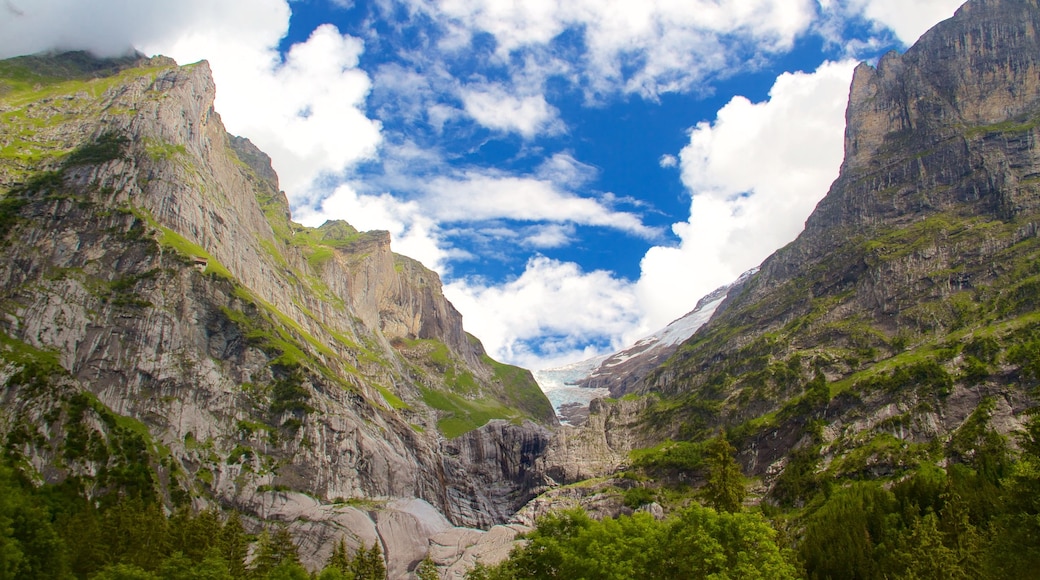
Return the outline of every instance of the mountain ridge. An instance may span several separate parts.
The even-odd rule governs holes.
[[[222,505],[248,514],[252,526],[284,519],[296,533],[307,529],[305,559],[317,565],[341,535],[353,547],[380,541],[394,575],[403,574],[424,557],[417,542],[380,524],[381,516],[409,525],[420,511],[391,510],[396,499],[426,501],[456,525],[488,528],[502,523],[544,482],[524,467],[544,445],[556,417],[528,371],[495,362],[463,328],[461,316],[442,295],[439,276],[415,261],[391,252],[388,232],[358,232],[342,221],[308,229],[293,222],[268,157],[246,140],[228,136],[212,106],[216,88],[206,62],[180,66],[165,58],[89,62],[75,54],[67,64],[60,56],[27,57],[2,62],[0,178],[4,265],[0,267],[0,337],[6,405],[3,416],[10,457],[28,463],[45,482],[76,481],[98,496],[132,486],[136,493],[155,493],[166,505]],[[111,476],[142,460],[148,470],[128,480]],[[120,452],[131,440],[145,454],[134,459]],[[348,501],[375,502],[373,510],[359,510]],[[355,522],[345,535],[336,518]]]
[[[903,447],[949,439],[987,397],[997,401],[989,419],[1004,435],[1015,430],[1035,403],[1034,383],[1023,369],[1020,346],[1030,335],[1038,200],[1035,134],[1040,101],[1037,34],[1040,13],[1034,1],[974,0],[927,33],[903,55],[889,53],[874,67],[863,64],[856,69],[847,113],[846,158],[839,175],[797,239],[767,258],[759,271],[726,300],[726,307],[635,389],[651,401],[634,428],[656,432],[648,441],[701,439],[722,428],[739,447],[746,472],[764,478],[768,489],[782,479],[787,460],[796,449],[809,449],[833,473],[841,474],[844,457],[867,442],[895,434]],[[878,473],[898,474],[908,469],[911,456],[869,457]],[[976,351],[992,339],[999,345],[981,360]]]
[[[0,63],[0,188],[0,288],[0,376],[5,404],[0,416],[6,459],[38,482],[65,482],[93,500],[153,494],[163,506],[220,506],[241,511],[251,532],[278,521],[295,534],[309,566],[324,562],[339,538],[352,549],[379,543],[395,578],[414,573],[420,559],[433,552],[443,572],[459,574],[485,555],[503,558],[518,534],[547,512],[574,505],[604,517],[645,509],[659,515],[706,496],[709,442],[732,442],[755,503],[792,539],[811,533],[831,501],[877,484],[878,494],[930,485],[935,500],[914,526],[943,515],[957,493],[970,498],[974,526],[1014,454],[1012,436],[1035,410],[1040,381],[1040,40],[1040,7],[1033,0],[972,0],[907,51],[856,69],[847,115],[846,156],[838,178],[796,240],[778,251],[719,303],[711,318],[661,364],[638,370],[620,398],[593,400],[584,426],[558,426],[528,372],[491,361],[440,292],[437,275],[392,252],[386,232],[358,232],[343,221],[308,229],[293,223],[268,158],[249,143],[226,135],[212,106],[212,82],[203,63],[181,67],[160,58],[95,78],[82,63],[61,67],[71,79],[36,76],[8,61]]]

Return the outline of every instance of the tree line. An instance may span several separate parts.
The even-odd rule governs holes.
[[[494,566],[479,565],[467,576],[470,580],[569,579],[790,578],[872,580],[897,578],[996,579],[1033,577],[1040,568],[1040,415],[1034,415],[1018,436],[1018,451],[1014,451],[1005,437],[988,428],[986,401],[953,437],[944,462],[922,462],[910,474],[895,481],[834,481],[812,468],[801,470],[797,497],[783,494],[754,508],[745,508],[743,479],[731,447],[721,435],[706,444],[696,463],[707,469],[707,484],[700,489],[700,500],[660,521],[643,512],[595,522],[580,510],[547,515],[508,560]]]
[[[387,578],[384,558],[378,542],[350,553],[341,538],[323,569],[312,573],[302,566],[298,550],[286,526],[265,528],[256,536],[247,533],[237,513],[226,516],[213,509],[195,513],[187,506],[167,515],[159,502],[149,494],[129,496],[116,492],[88,501],[74,480],[38,487],[9,465],[0,464],[0,580],[66,579],[121,580],[378,580]]]

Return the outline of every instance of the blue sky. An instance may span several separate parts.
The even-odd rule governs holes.
[[[317,226],[326,219],[344,219],[361,229],[389,229],[394,250],[418,259],[442,275],[446,294],[463,314],[466,326],[497,359],[539,370],[622,347],[690,311],[702,294],[731,281],[797,235],[805,219],[837,175],[842,156],[843,114],[853,67],[892,49],[902,50],[933,24],[953,14],[959,0],[177,0],[5,0],[0,12],[0,58],[64,47],[117,55],[132,45],[145,53],[170,55],[182,63],[209,59],[218,85],[217,108],[230,132],[248,137],[271,155],[299,222]]]

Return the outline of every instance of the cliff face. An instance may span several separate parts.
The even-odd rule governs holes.
[[[1034,341],[1040,250],[1036,224],[1040,221],[1040,8],[1029,0],[973,0],[925,35],[904,54],[888,54],[874,68],[864,64],[856,70],[847,111],[846,157],[837,180],[809,219],[800,237],[765,260],[759,272],[726,298],[716,315],[634,390],[663,398],[634,421],[633,433],[657,442],[665,438],[699,440],[724,427],[739,446],[745,469],[770,483],[781,475],[793,449],[810,450],[818,468],[838,477],[894,475],[938,449],[955,456],[953,436],[973,412],[982,409],[990,427],[1004,434],[1016,429],[1024,412],[1035,405]]]
[[[262,519],[290,519],[302,497],[317,498],[307,510],[353,544],[378,538],[398,572],[422,558],[414,541],[393,543],[376,525],[382,513],[416,513],[394,509],[391,500],[423,500],[457,525],[484,527],[503,522],[542,482],[513,463],[515,447],[537,452],[548,435],[531,421],[555,425],[553,411],[528,372],[493,362],[463,329],[461,316],[442,296],[439,277],[417,262],[392,253],[387,232],[362,233],[339,221],[312,230],[293,223],[268,158],[245,139],[228,136],[212,106],[215,88],[206,62],[180,67],[166,58],[98,62],[82,55],[14,59],[0,63],[0,255],[0,336],[5,406],[1,423],[13,453],[31,464],[45,481],[84,476],[89,494],[132,484],[158,490],[167,503],[221,504]],[[373,537],[342,529],[334,520],[347,511],[371,523]],[[143,461],[151,468],[131,482],[112,477],[128,464]],[[489,416],[512,420],[517,426],[480,426]],[[129,439],[142,448],[133,458],[123,452]],[[332,545],[312,545],[314,559]],[[359,512],[350,502],[374,506]]]

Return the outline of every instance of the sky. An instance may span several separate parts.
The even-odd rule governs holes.
[[[445,294],[463,315],[465,325],[497,360],[539,370],[618,350],[689,312],[702,295],[731,282],[797,236],[806,219],[836,177],[843,157],[844,115],[853,68],[859,61],[874,62],[888,50],[904,50],[932,25],[953,15],[961,0],[90,0],[1,0],[0,59],[48,50],[88,50],[104,57],[138,51],[171,56],[182,64],[208,59],[217,84],[217,110],[230,133],[247,137],[271,156],[298,222],[316,227],[328,219],[343,219],[362,230],[389,230],[394,251],[418,259],[442,276]]]

